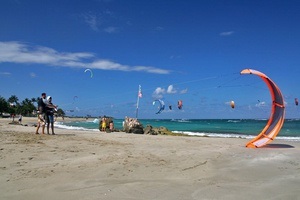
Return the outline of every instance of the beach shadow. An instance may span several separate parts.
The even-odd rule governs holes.
[[[55,134],[55,136],[75,136],[77,134]]]
[[[263,148],[296,148],[294,146],[286,144],[268,144],[262,147]]]

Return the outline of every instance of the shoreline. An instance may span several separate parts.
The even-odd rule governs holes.
[[[265,148],[253,149],[244,148],[247,139],[232,138],[192,137],[128,134],[121,132],[106,133],[102,132],[61,129],[56,129],[56,135],[34,135],[35,127],[28,124],[35,123],[36,118],[23,118],[23,123],[29,126],[13,125],[8,124],[12,120],[0,119],[0,173],[0,199],[106,199],[172,199],[176,200],[189,199],[284,199],[297,199],[299,194],[298,189],[300,182],[300,160],[299,156],[300,142],[276,140]]]

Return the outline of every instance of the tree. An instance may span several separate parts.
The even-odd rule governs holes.
[[[31,98],[31,100],[33,103],[37,102],[37,98]]]
[[[12,96],[8,98],[8,102],[12,104],[17,105],[19,100],[17,96],[15,95],[10,95]]]
[[[32,101],[27,98],[26,99],[22,101],[20,106],[17,106],[17,109],[18,113],[19,113],[26,116],[30,115],[35,109],[35,107]]]
[[[7,112],[9,111],[9,103],[5,100],[6,99],[0,96],[0,113]]]
[[[57,115],[60,116],[65,116],[65,113],[60,107],[57,111]]]

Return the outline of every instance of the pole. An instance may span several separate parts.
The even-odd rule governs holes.
[[[138,118],[138,114],[139,104],[139,99],[141,96],[141,85],[139,85],[139,88],[137,97],[137,101],[136,114],[136,120]]]
[[[139,104],[139,96],[137,100],[136,114],[136,118],[138,118],[138,114]]]
[[[140,97],[139,93],[140,95],[141,86],[139,85],[138,97],[136,103],[136,107],[135,118],[138,118],[139,106],[140,101]]]

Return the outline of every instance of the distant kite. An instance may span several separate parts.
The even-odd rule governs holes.
[[[295,105],[298,106],[298,98],[295,98]]]
[[[73,99],[73,104],[74,104],[76,99],[78,99],[78,96],[74,96]]]
[[[246,144],[246,147],[251,148],[256,148],[261,147],[273,141],[282,128],[284,121],[285,110],[284,101],[282,94],[280,90],[276,84],[268,77],[264,74],[258,71],[250,69],[245,69],[240,72],[242,74],[253,74],[259,76],[267,85],[271,94],[272,102],[271,114],[269,119],[265,127],[261,132],[260,134],[256,136],[256,137]]]
[[[164,102],[162,100],[158,99],[158,100],[153,101],[153,105],[155,105],[157,101],[159,104],[159,108],[158,106],[159,110],[155,113],[158,114],[159,114],[164,110],[165,106]]]
[[[172,110],[172,105],[169,105],[169,109]]]
[[[235,108],[235,103],[236,102],[232,101],[230,103],[231,108]]]
[[[182,109],[183,104],[182,100],[178,100],[178,109]]]
[[[91,69],[87,69],[84,71],[85,73],[89,71],[90,73],[90,77],[92,78],[93,77],[93,73]]]

